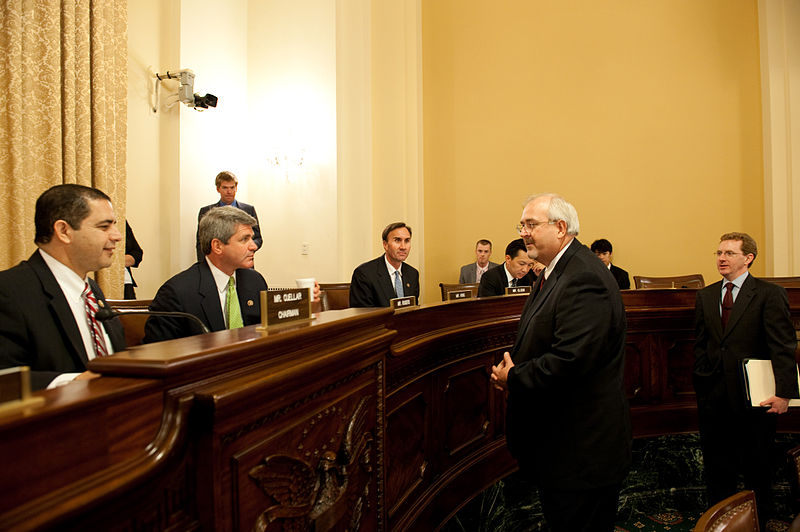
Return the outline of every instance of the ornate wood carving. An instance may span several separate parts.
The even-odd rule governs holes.
[[[279,521],[280,530],[312,530],[324,532],[342,524],[348,529],[359,530],[365,504],[369,506],[370,479],[374,476],[374,435],[368,428],[368,403],[371,397],[364,397],[358,404],[345,427],[341,427],[331,440],[342,439],[336,452],[326,447],[307,450],[304,444],[299,444],[297,450],[306,457],[313,457],[312,463],[290,455],[271,455],[249,471],[249,476],[273,503],[263,511],[256,521],[253,531],[265,532],[273,522]],[[339,407],[317,417],[318,421],[328,414],[341,415]],[[306,429],[302,435],[307,436],[310,430]],[[341,429],[345,432],[342,438]]]
[[[108,529],[113,530],[413,530],[439,527],[461,503],[516,468],[504,442],[504,399],[488,385],[488,370],[513,343],[524,296],[438,303],[396,313],[389,310],[352,309],[322,313],[312,322],[261,333],[250,327],[134,348],[91,363],[104,377],[41,393],[46,405],[39,410],[0,417],[0,453],[9,458],[0,479],[0,530]],[[691,385],[694,297],[693,290],[652,290],[623,292],[629,322],[625,384],[629,394],[635,437],[696,429],[696,412]],[[800,412],[780,416],[779,430],[800,431]],[[800,288],[788,289],[793,320],[800,324]]]

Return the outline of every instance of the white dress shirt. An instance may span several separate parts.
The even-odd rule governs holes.
[[[82,296],[87,278],[81,279],[75,272],[40,248],[40,253],[46,264],[54,276],[69,306],[79,330],[88,359],[91,360],[95,358],[95,351],[94,340],[86,313],[85,304]],[[76,378],[81,373],[65,373],[59,375],[48,385],[47,389],[52,389],[70,382]],[[113,346],[102,322],[101,327],[108,354],[113,354]]]

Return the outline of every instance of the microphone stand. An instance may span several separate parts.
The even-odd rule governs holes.
[[[109,307],[103,306],[97,310],[95,317],[99,321],[106,321],[118,316],[129,315],[138,315],[140,314],[153,316],[176,317],[184,318],[192,320],[201,327],[203,333],[210,333],[208,327],[196,316],[189,313],[174,311],[153,311],[145,309],[136,309],[121,311],[115,310]]]

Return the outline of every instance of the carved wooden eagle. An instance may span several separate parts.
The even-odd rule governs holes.
[[[264,532],[272,521],[281,519],[283,531],[300,531],[313,530],[320,532],[331,529],[352,508],[347,504],[337,504],[348,492],[355,469],[360,466],[369,474],[372,470],[368,446],[372,439],[372,434],[366,431],[369,396],[361,399],[349,421],[338,452],[326,451],[322,452],[316,466],[298,458],[286,455],[273,455],[266,458],[248,473],[264,493],[275,501],[274,505],[263,511],[255,523],[254,532]]]

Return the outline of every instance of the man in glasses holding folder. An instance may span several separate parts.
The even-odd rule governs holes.
[[[738,491],[739,474],[744,476],[745,488],[755,490],[759,516],[763,527],[772,510],[771,484],[771,453],[776,427],[776,414],[786,413],[789,398],[798,398],[797,373],[795,360],[796,336],[791,319],[787,294],[784,288],[755,278],[748,271],[757,255],[756,241],[747,233],[727,233],[721,236],[716,256],[717,268],[724,279],[697,292],[695,317],[696,337],[693,379],[698,403],[699,425],[709,507]],[[741,361],[746,358],[771,359],[776,385],[775,394],[761,402],[761,407],[751,408],[746,398],[741,371]]]

